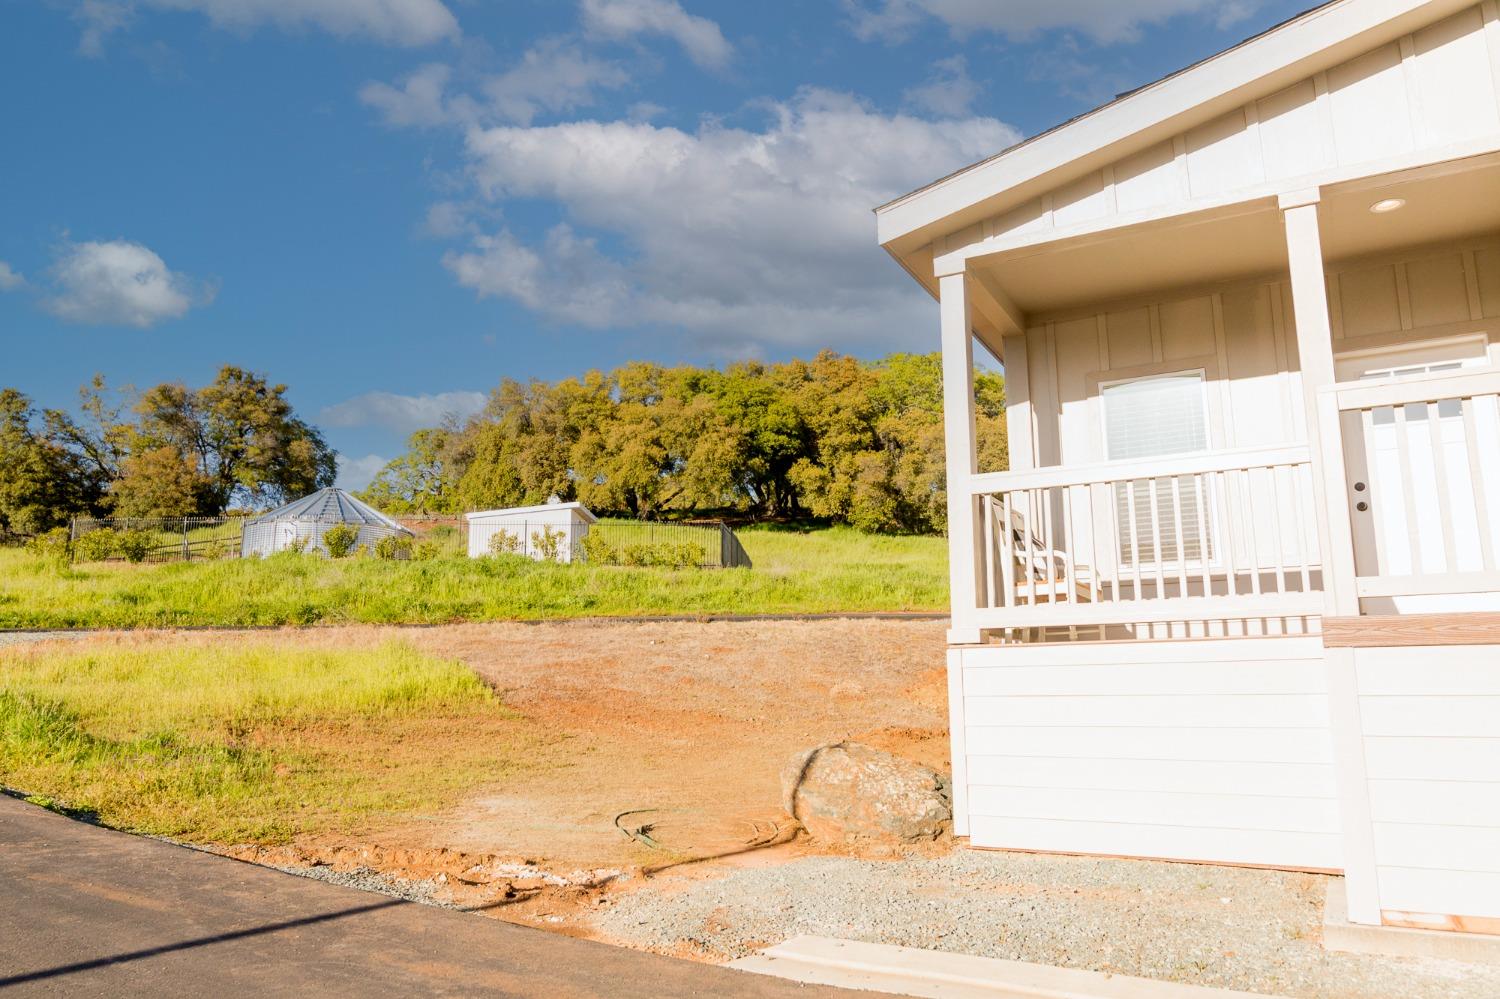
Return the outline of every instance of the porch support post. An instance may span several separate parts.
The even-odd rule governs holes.
[[[1312,467],[1314,500],[1322,559],[1325,616],[1358,615],[1359,606],[1339,413],[1330,390],[1336,380],[1318,211],[1319,193],[1317,189],[1280,196],[1287,238],[1290,278]],[[1350,922],[1379,925],[1381,921],[1373,832],[1355,657],[1351,648],[1324,649],[1333,757],[1340,810],[1342,848]]]
[[[975,620],[978,606],[980,559],[977,502],[970,483],[977,470],[977,462],[971,306],[967,275],[959,273],[939,277],[944,416],[951,616],[948,644],[978,644],[983,638]]]

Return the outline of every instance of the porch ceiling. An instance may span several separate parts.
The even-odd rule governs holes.
[[[1096,233],[971,260],[971,268],[1029,317],[1053,315],[1172,290],[1284,273],[1288,267],[1283,216],[1275,200],[1268,198],[1219,210]],[[1500,233],[1500,158],[1500,154],[1449,162],[1324,188],[1319,213],[1325,260],[1332,262],[1414,246]],[[1384,199],[1404,199],[1404,207],[1388,213],[1373,213],[1370,206]]]
[[[1415,245],[1466,238],[1500,232],[1500,157],[1478,157],[1468,160],[1326,188],[1319,214],[1325,257],[1331,261],[1384,252]],[[1384,199],[1402,199],[1407,203],[1398,210],[1379,214],[1370,211],[1370,206]]]
[[[1167,224],[1145,225],[975,260],[972,264],[1010,297],[1018,309],[1028,314],[1050,313],[1112,300],[1126,299],[1160,290],[1285,271],[1287,264],[1286,241],[1280,213],[1273,199],[1239,206],[1231,213],[1205,213]]]

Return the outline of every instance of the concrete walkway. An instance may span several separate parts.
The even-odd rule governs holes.
[[[9,996],[52,994],[107,996],[210,994],[216,999],[248,996],[490,995],[524,997],[712,996],[730,999],[853,999],[857,994],[651,955],[347,889],[73,821],[0,794],[0,991]]]

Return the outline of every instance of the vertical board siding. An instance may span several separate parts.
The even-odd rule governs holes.
[[[1481,917],[1500,917],[1500,725],[1500,645],[1354,649],[1366,758],[1381,908],[1390,911]]]
[[[1492,65],[1482,4],[1461,12],[1115,162],[978,226],[977,241],[1014,240],[1116,216],[1126,217],[1167,210],[1178,203],[1262,190],[1265,183],[1315,177],[1322,170],[1372,164],[1500,134],[1500,79]]]
[[[1228,641],[992,647],[962,650],[968,825],[975,846],[1322,868],[1340,867],[1338,826],[1321,643],[1316,637]]]

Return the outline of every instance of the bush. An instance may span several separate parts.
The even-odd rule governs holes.
[[[522,539],[518,536],[504,530],[497,530],[490,538],[487,545],[490,554],[495,556],[520,554],[522,550]]]
[[[322,537],[323,545],[330,556],[335,559],[341,559],[350,555],[354,550],[358,542],[358,533],[357,529],[347,524],[338,524],[325,531]]]
[[[442,546],[435,541],[429,540],[424,540],[414,545],[411,556],[415,561],[428,561],[436,559],[441,552]]]
[[[556,531],[546,526],[541,532],[532,532],[531,539],[533,549],[541,559],[552,561],[558,561],[561,553],[562,542],[566,537],[566,533],[560,530]]]
[[[306,537],[299,536],[293,539],[286,544],[282,551],[294,554],[302,554],[306,552],[310,539]]]
[[[408,560],[412,557],[414,544],[413,539],[406,535],[392,535],[383,537],[376,541],[373,547],[374,556],[383,560]]]
[[[616,547],[610,544],[603,534],[597,531],[590,531],[580,542],[580,552],[585,562],[594,565],[614,565],[619,564],[620,554]]]
[[[131,563],[143,563],[153,549],[158,548],[158,538],[153,532],[142,530],[128,530],[119,533],[116,539],[116,549]]]
[[[105,528],[87,532],[73,542],[73,552],[78,561],[91,562],[103,561],[117,552],[118,540],[116,532],[111,529]]]
[[[69,561],[72,549],[69,529],[59,527],[35,535],[28,540],[25,547],[29,553],[45,561],[65,564]]]

